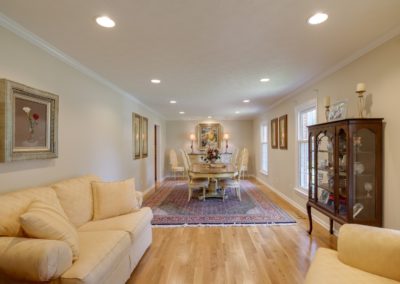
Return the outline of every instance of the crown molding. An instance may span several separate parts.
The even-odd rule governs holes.
[[[12,32],[21,38],[36,46],[40,48],[46,52],[64,63],[72,67],[81,73],[91,78],[115,92],[138,104],[139,105],[155,115],[165,120],[166,118],[161,114],[148,106],[142,102],[133,95],[125,91],[110,81],[106,79],[91,69],[85,66],[78,61],[71,57],[36,35],[2,13],[0,11],[0,25],[6,29]]]
[[[313,85],[333,74],[346,66],[350,64],[371,51],[397,36],[400,35],[400,26],[397,26],[382,36],[371,42],[368,45],[354,53],[338,63],[317,76],[313,78],[290,93],[269,106],[266,107],[266,111],[273,109],[287,100],[297,95],[311,87]]]

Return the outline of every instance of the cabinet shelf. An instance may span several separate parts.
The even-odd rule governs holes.
[[[310,224],[310,234],[312,230],[312,220],[311,207],[329,217],[331,232],[333,232],[333,221],[340,223],[355,223],[376,226],[382,226],[382,167],[383,119],[376,119],[347,119],[308,126],[309,136],[309,149],[310,179],[313,183],[310,187],[307,208]],[[359,174],[356,173],[356,169],[364,172]],[[362,146],[353,145],[362,142]],[[365,188],[369,189],[368,193]]]

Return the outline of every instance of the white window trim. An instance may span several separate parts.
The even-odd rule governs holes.
[[[260,168],[259,172],[264,175],[267,176],[269,175],[269,137],[269,130],[270,132],[269,126],[267,121],[264,121],[260,123],[260,129],[265,125],[267,129],[267,134],[266,132],[267,138],[267,170],[266,172],[263,168],[262,170],[262,149],[261,144],[262,146],[261,137],[261,130],[260,133],[259,145],[260,153],[260,161],[259,166],[260,164]]]
[[[316,115],[316,120],[318,124],[318,109],[317,98],[314,98],[306,102],[295,107],[294,111],[295,119],[295,133],[294,137],[295,141],[294,140],[295,150],[295,173],[294,171],[295,177],[295,184],[294,191],[299,194],[299,195],[304,197],[308,197],[308,189],[304,189],[299,186],[299,163],[298,159],[299,155],[298,138],[299,122],[298,116],[300,112],[308,108],[315,107],[317,112]]]

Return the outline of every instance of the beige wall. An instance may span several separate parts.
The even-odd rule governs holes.
[[[269,169],[269,176],[258,174],[259,178],[281,192],[285,196],[305,209],[306,198],[300,195],[293,190],[295,186],[295,166],[297,161],[295,150],[295,107],[313,98],[318,97],[318,121],[324,121],[323,105],[325,96],[330,96],[332,102],[348,98],[348,117],[355,117],[357,113],[357,98],[355,92],[355,87],[358,82],[365,82],[367,86],[367,91],[372,99],[371,113],[373,117],[383,117],[386,124],[384,132],[384,227],[400,229],[400,146],[400,37],[396,37],[333,74],[315,84],[305,91],[286,100],[272,109],[265,115],[259,117],[254,124],[255,134],[255,141],[259,141],[257,137],[259,124],[263,121],[267,121],[283,114],[289,114],[289,150],[270,150]],[[256,156],[259,156],[259,147],[256,147]],[[256,161],[257,169],[259,169],[259,161]]]
[[[119,94],[97,81],[92,79],[7,30],[0,28],[0,78],[5,78],[57,94],[60,98],[59,111],[59,158],[50,160],[24,161],[0,164],[0,193],[24,187],[42,185],[62,179],[90,173],[96,174],[107,180],[112,180],[132,177],[136,177],[136,185],[139,190],[147,189],[154,184],[153,132],[154,124],[161,125],[162,146],[165,141],[165,123],[162,118],[156,115],[126,96]],[[136,112],[149,118],[149,158],[140,160],[132,160],[131,112]],[[164,161],[160,163],[162,174]]]
[[[230,137],[228,141],[228,152],[232,152],[236,148],[240,149],[244,147],[247,147],[249,151],[249,174],[253,173],[254,166],[253,135],[253,120],[225,120],[221,121],[213,120],[206,120],[204,121],[167,121],[166,125],[167,133],[167,137],[165,157],[165,166],[167,173],[170,168],[168,154],[170,149],[173,149],[177,150],[182,148],[190,152],[190,142],[189,137],[191,133],[195,134],[197,140],[196,125],[200,123],[205,123],[209,122],[214,123],[220,123],[223,129],[223,133],[228,133]],[[221,144],[222,151],[225,151],[225,140]],[[194,145],[194,150],[197,151],[197,141]]]

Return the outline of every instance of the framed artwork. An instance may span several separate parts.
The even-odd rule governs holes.
[[[148,155],[148,119],[144,117],[141,117],[141,146],[142,144],[141,152],[141,156],[142,158],[146,158]]]
[[[337,102],[330,107],[329,115],[328,117],[328,121],[332,121],[344,119],[347,117],[347,101],[345,100],[346,101],[341,101]]]
[[[133,158],[136,159],[140,159],[141,157],[141,141],[142,143],[141,134],[141,116],[135,113],[132,113],[132,121],[133,145]]]
[[[221,125],[217,123],[212,123],[214,124],[199,124],[198,127],[198,144],[199,150],[204,150],[207,148],[220,148],[221,138],[222,133],[221,130]]]
[[[59,97],[53,94],[26,86],[22,84],[4,79],[0,79],[0,162],[8,162],[20,160],[49,159],[58,157],[58,117]]]
[[[288,149],[288,144],[287,146],[288,140],[288,136],[287,138],[288,132],[287,127],[287,115],[282,115],[284,116],[279,117],[279,148],[282,149]]]
[[[276,118],[271,120],[271,148],[273,149],[277,149],[278,147],[278,118]]]

